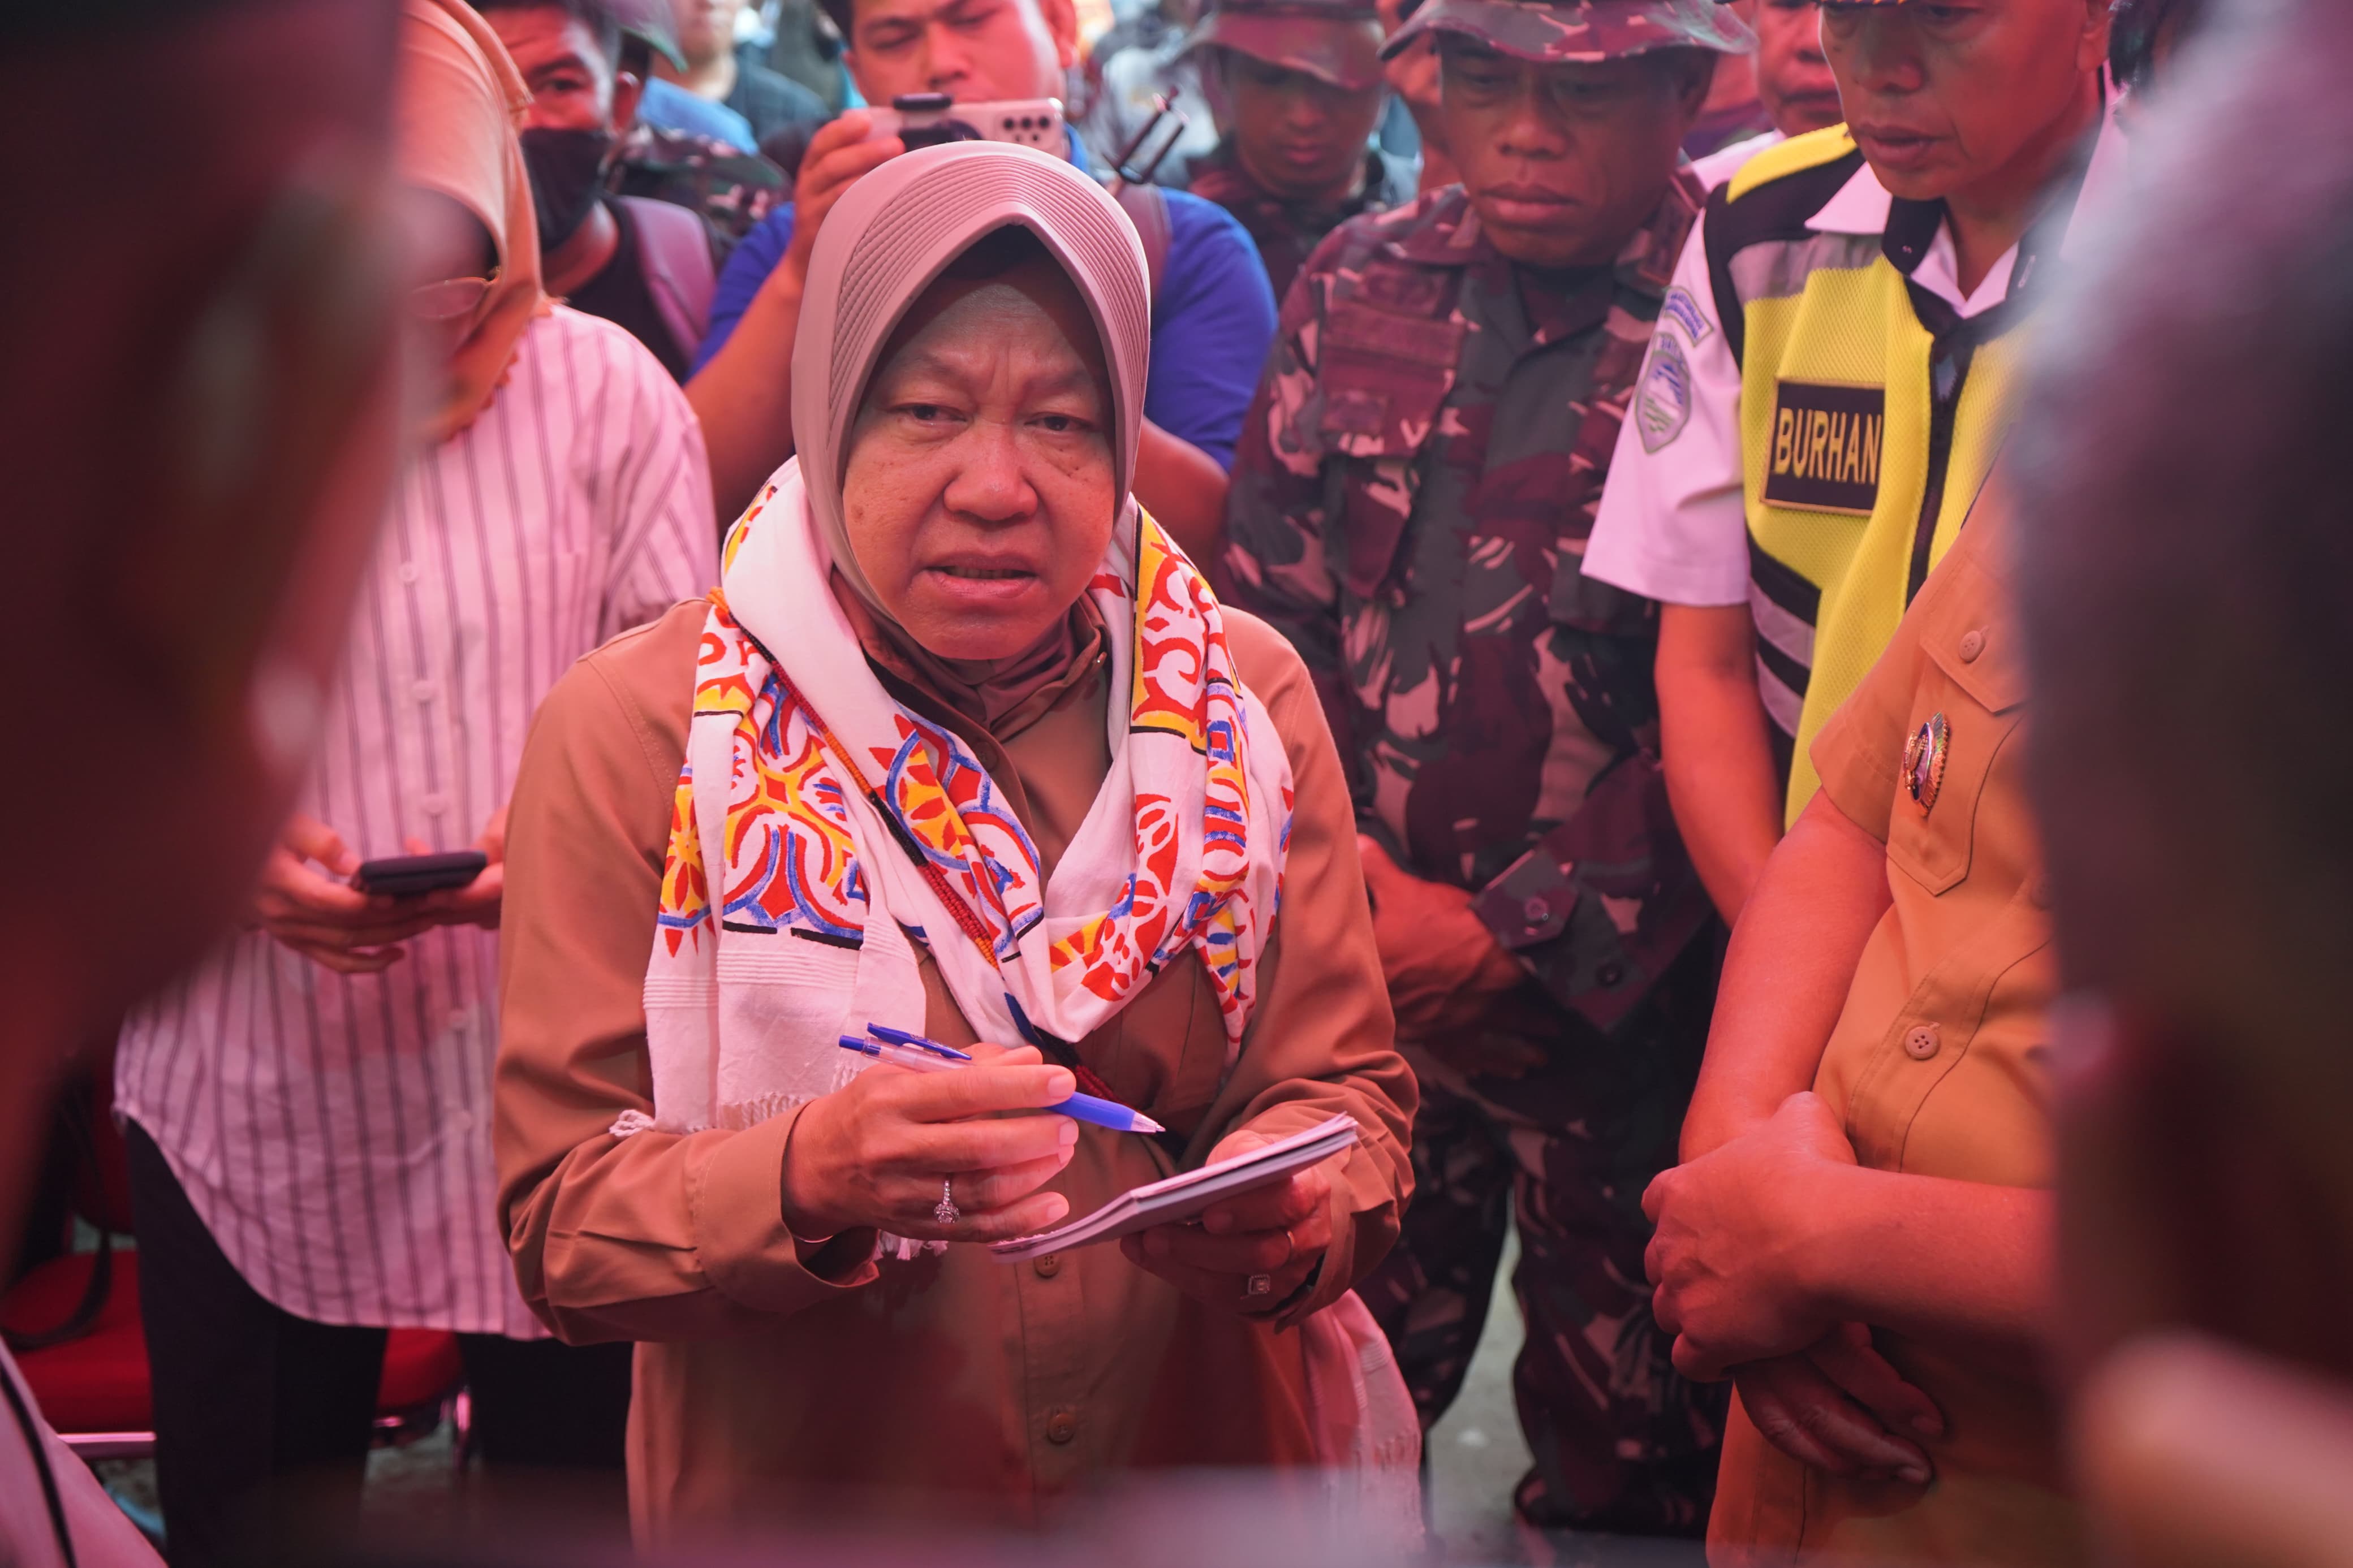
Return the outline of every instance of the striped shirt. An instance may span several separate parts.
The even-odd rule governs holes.
[[[508,797],[533,710],[572,662],[617,634],[715,582],[717,547],[703,440],[681,393],[642,346],[612,324],[559,306],[526,331],[511,376],[470,427],[417,459],[402,478],[368,572],[301,811],[332,827],[361,858],[401,855],[411,837],[438,851],[470,847]],[[224,1251],[256,1290],[284,1310],[316,1321],[541,1336],[513,1286],[497,1214],[490,1111],[497,1001],[497,934],[461,925],[429,931],[382,975],[337,975],[257,931],[243,933],[125,1026],[117,1068],[118,1106],[153,1137]]]

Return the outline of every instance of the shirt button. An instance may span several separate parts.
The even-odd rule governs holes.
[[[422,570],[413,562],[405,562],[399,566],[397,575],[402,584],[413,584],[419,581]]]
[[[422,704],[430,702],[436,694],[436,688],[432,680],[419,679],[413,684],[412,690],[413,697],[417,703]]]
[[[1541,896],[1531,896],[1525,900],[1523,910],[1525,921],[1531,929],[1539,928],[1547,921],[1552,911],[1548,900]]]
[[[448,801],[447,795],[439,793],[432,793],[423,797],[420,803],[425,812],[431,816],[439,816],[448,809]]]
[[[1980,656],[1987,642],[1983,630],[1972,629],[1962,637],[1958,645],[1959,657],[1965,662],[1973,662]]]
[[[456,1130],[461,1131],[470,1131],[475,1123],[475,1119],[470,1111],[459,1110],[451,1113],[449,1120],[450,1125]]]
[[[1914,1026],[1905,1033],[1903,1043],[1905,1053],[1915,1060],[1926,1061],[1937,1054],[1940,1045],[1940,1031],[1935,1024],[1924,1024]]]
[[[1625,972],[1622,965],[1615,962],[1602,963],[1597,972],[1596,976],[1597,984],[1605,988],[1612,988],[1620,984],[1625,977]]]
[[[1061,1261],[1058,1254],[1049,1254],[1035,1259],[1033,1266],[1035,1274],[1041,1279],[1051,1279],[1058,1275],[1061,1266]]]
[[[1046,1428],[1046,1435],[1050,1442],[1061,1447],[1073,1441],[1077,1429],[1076,1413],[1064,1407],[1051,1412]]]
[[[451,1029],[461,1031],[468,1027],[470,1021],[470,1013],[463,1009],[453,1009],[448,1016],[448,1025]]]
[[[2052,903],[2052,896],[2049,876],[2046,872],[2035,876],[2029,884],[2027,890],[2029,899],[2037,909],[2049,910]]]

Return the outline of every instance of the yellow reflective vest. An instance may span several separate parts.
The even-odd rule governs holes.
[[[1741,374],[1741,437],[1759,686],[1788,779],[1786,815],[1793,822],[1819,784],[1807,753],[1814,736],[1876,661],[1921,583],[1955,538],[1989,469],[2010,417],[2021,344],[2015,331],[2033,292],[2037,240],[2064,223],[2073,193],[2021,244],[2005,301],[1969,318],[1910,280],[1944,222],[1944,204],[1891,200],[1884,232],[1855,235],[1810,224],[1865,166],[1843,127],[1803,136],[1761,153],[1712,199],[1704,228],[1714,301]]]

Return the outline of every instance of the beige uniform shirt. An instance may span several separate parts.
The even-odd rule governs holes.
[[[1299,1336],[1193,1302],[1106,1245],[1006,1266],[976,1246],[875,1265],[871,1232],[848,1232],[804,1262],[781,1215],[780,1163],[797,1112],[742,1131],[607,1133],[618,1114],[651,1110],[641,993],[705,607],[690,603],[584,659],[545,701],[523,762],[509,826],[496,1134],[506,1226],[523,1299],[567,1340],[639,1340],[629,1438],[630,1495],[641,1538],[881,1501],[892,1509],[1026,1522],[1104,1471],[1147,1466],[1297,1466],[1312,1457]],[[1296,801],[1282,902],[1239,1065],[1221,1086],[1226,1041],[1208,973],[1193,955],[1167,969],[1080,1051],[1119,1097],[1185,1136],[1187,1166],[1240,1127],[1282,1135],[1345,1111],[1365,1138],[1334,1170],[1333,1242],[1315,1290],[1289,1317],[1335,1300],[1388,1251],[1411,1178],[1406,1151],[1416,1087],[1396,1051],[1340,766],[1304,668],[1284,640],[1250,616],[1226,611],[1237,670],[1266,704],[1295,773]],[[1090,659],[1061,687],[986,731],[936,701],[924,706],[969,742],[1052,869],[1108,770],[1101,665]],[[1082,1125],[1075,1160],[1053,1182],[1079,1215],[1174,1167],[1155,1142]],[[926,959],[927,1033],[957,1044],[974,1036]]]
[[[1866,1168],[2031,1188],[2052,1184],[2046,1017],[2055,982],[2042,865],[2025,784],[2026,665],[2013,610],[2006,509],[1983,503],[1922,591],[1879,663],[1824,729],[1811,753],[1826,791],[1847,816],[1884,841],[1892,904],[1869,939],[1815,1079]],[[1710,1532],[1711,1562],[1775,1563],[1818,1553],[1868,1561],[2025,1564],[2083,1563],[2086,1555],[2073,1506],[2063,1494],[2054,1404],[2042,1386],[1963,1352],[1879,1331],[1878,1346],[1946,1415],[1948,1436],[1927,1445],[1936,1474],[1928,1488],[1846,1480],[1804,1467],[1765,1442],[1735,1402]],[[1943,752],[1911,758],[1918,791],[1905,782],[1907,744],[1942,721]]]

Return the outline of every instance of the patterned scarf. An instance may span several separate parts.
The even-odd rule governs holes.
[[[616,1131],[748,1127],[839,1086],[868,1064],[835,1043],[871,1021],[921,1031],[926,1007],[913,942],[928,948],[958,1006],[983,1039],[1075,1042],[1104,1024],[1161,970],[1191,949],[1206,964],[1223,1017],[1230,1068],[1250,1014],[1259,960],[1278,904],[1293,799],[1289,762],[1262,704],[1235,677],[1219,605],[1203,577],[1133,503],[1088,588],[1113,657],[1109,775],[1052,876],[984,768],[955,733],[897,703],[877,679],[828,584],[832,564],[808,509],[797,461],[786,466],[731,532],[701,645],[688,756],[678,784],[645,995],[656,1112]]]

